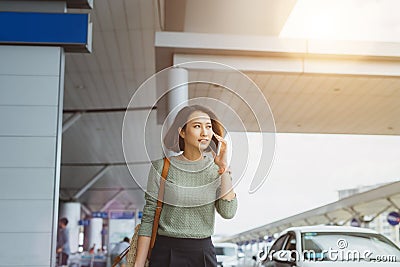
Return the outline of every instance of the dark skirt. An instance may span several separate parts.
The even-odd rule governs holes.
[[[157,235],[154,247],[151,254],[149,267],[216,267],[217,265],[215,250],[210,237],[203,239],[179,238],[175,238]]]

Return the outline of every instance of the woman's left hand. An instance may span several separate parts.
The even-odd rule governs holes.
[[[227,141],[222,137],[214,133],[214,135],[219,142],[220,142],[220,150],[219,155],[215,155],[217,154],[213,152],[214,157],[214,161],[219,167],[219,174],[221,174],[225,172],[228,166],[227,165]]]

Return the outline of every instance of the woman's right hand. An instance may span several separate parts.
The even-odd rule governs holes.
[[[219,167],[219,174],[221,174],[225,172],[227,168],[227,162],[228,148],[227,141],[222,137],[215,133],[213,133],[215,137],[218,141],[220,144],[219,154],[218,155],[212,151],[212,153],[214,157],[214,161]]]

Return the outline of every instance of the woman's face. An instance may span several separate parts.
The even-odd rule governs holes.
[[[189,117],[185,129],[181,131],[180,127],[180,136],[184,139],[185,145],[185,150],[190,149],[194,149],[198,151],[204,151],[209,145],[212,139],[213,135],[211,120],[208,114],[200,111],[194,111]]]

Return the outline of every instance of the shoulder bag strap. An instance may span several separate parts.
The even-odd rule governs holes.
[[[151,253],[151,251],[154,246],[158,228],[160,216],[162,208],[165,190],[165,183],[167,179],[167,175],[169,170],[170,162],[169,160],[166,156],[164,159],[164,164],[161,177],[160,180],[160,185],[158,193],[157,205],[155,213],[155,215],[153,223],[151,239],[150,246],[147,258],[150,259]]]

